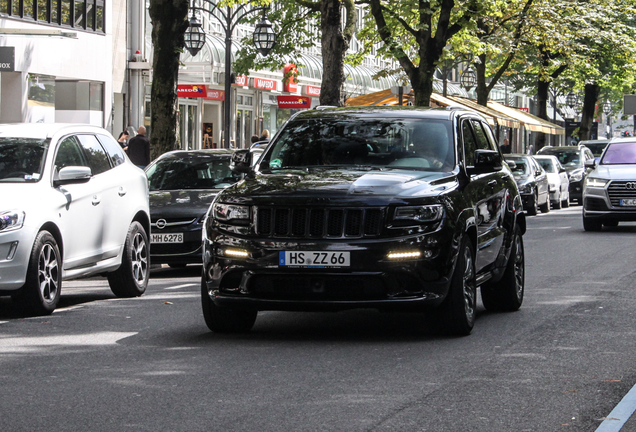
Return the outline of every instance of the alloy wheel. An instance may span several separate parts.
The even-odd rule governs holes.
[[[463,285],[464,308],[468,322],[471,322],[474,318],[475,313],[476,295],[475,280],[473,260],[472,254],[467,244],[463,252],[464,271],[462,287]]]
[[[59,288],[59,270],[57,256],[54,248],[50,244],[46,243],[41,250],[38,259],[38,284],[42,298],[45,302],[50,303],[54,301],[57,295]]]
[[[132,270],[134,279],[139,283],[143,283],[148,272],[148,251],[147,245],[141,233],[136,233],[133,240],[132,261]]]

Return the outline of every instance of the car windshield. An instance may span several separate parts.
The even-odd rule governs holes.
[[[636,164],[636,142],[622,142],[620,143],[615,143],[609,144],[601,161],[601,164],[607,165],[612,164]]]
[[[574,149],[568,150],[565,149],[561,150],[552,150],[544,152],[544,154],[549,154],[557,157],[562,166],[567,169],[577,168],[582,166],[582,161],[580,157],[580,153],[578,149]]]
[[[453,136],[450,120],[414,119],[397,118],[393,119],[338,117],[298,119],[287,124],[263,159],[261,169],[279,169],[317,167],[331,167],[413,169],[432,171],[450,171],[454,167],[455,159]]]
[[[218,189],[227,187],[241,179],[238,174],[233,174],[230,168],[230,156],[221,157],[212,155],[183,153],[169,156],[159,160],[148,168],[146,172],[150,191],[196,189]]]
[[[49,139],[15,138],[2,137],[0,140],[0,182],[38,182],[42,176],[47,152],[50,143]]]
[[[599,143],[585,143],[584,145],[592,151],[593,155],[597,157],[601,155],[603,151],[608,144],[607,142],[603,142]]]
[[[557,172],[555,167],[552,161],[548,159],[542,159],[538,158],[536,159],[540,166],[548,173],[555,173]]]
[[[512,170],[513,174],[513,175],[518,176],[528,175],[529,173],[529,167],[526,161],[522,159],[507,159],[505,160],[514,162],[515,166]]]

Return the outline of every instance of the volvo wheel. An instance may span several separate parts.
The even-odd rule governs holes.
[[[108,279],[109,285],[113,293],[119,297],[132,297],[141,296],[145,291],[148,285],[150,264],[149,255],[148,237],[145,230],[141,224],[137,222],[133,222],[129,228],[125,243],[124,248],[121,266],[115,271],[108,274]]]

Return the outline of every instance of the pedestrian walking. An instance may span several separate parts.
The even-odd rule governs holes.
[[[125,130],[122,132],[121,132],[117,140],[120,145],[125,152],[127,149],[127,141],[129,137],[129,133]]]
[[[501,152],[504,154],[510,154],[511,152],[511,146],[510,146],[508,138],[503,139],[503,143],[500,147]]]
[[[261,137],[260,135],[259,141],[269,141],[270,134],[268,130],[266,129],[265,128],[262,132]]]
[[[127,152],[130,159],[134,164],[143,169],[150,163],[150,143],[146,136],[146,128],[143,126],[139,126],[136,137],[131,138],[128,142],[128,150]]]

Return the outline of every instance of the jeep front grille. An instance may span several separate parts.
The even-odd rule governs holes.
[[[356,238],[379,235],[383,226],[384,218],[384,210],[380,208],[324,208],[302,207],[297,208],[279,207],[256,207],[256,229],[258,235],[288,238]]]

